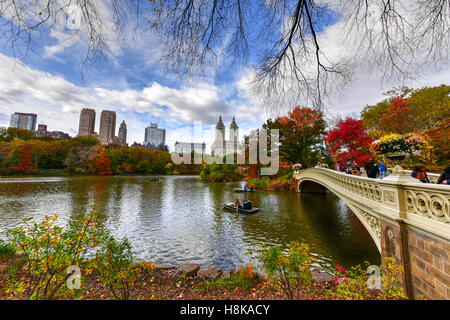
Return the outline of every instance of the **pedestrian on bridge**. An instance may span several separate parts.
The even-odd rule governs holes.
[[[441,184],[450,185],[450,167],[449,165],[441,175],[439,178],[438,183],[439,184]]]
[[[366,170],[368,178],[377,178],[377,173],[378,175],[379,170],[375,164],[374,161],[374,159],[370,159],[368,163],[364,166],[365,171]]]

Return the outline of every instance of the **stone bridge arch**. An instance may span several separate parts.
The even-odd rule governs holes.
[[[298,181],[298,192],[331,192],[345,202],[366,228],[380,251],[382,260],[386,257],[394,257],[398,264],[402,265],[405,270],[402,281],[407,294],[411,298],[417,298],[422,295],[430,299],[450,299],[450,186],[431,184],[411,183],[401,179],[373,179],[365,177],[354,176],[328,169],[320,168],[311,168],[293,174]]]
[[[298,182],[298,192],[303,193],[317,193],[321,194],[330,192],[335,195],[346,204],[363,225],[368,232],[378,249],[381,254],[381,226],[380,219],[376,213],[370,213],[370,209],[350,199],[325,182],[310,178],[306,178]]]

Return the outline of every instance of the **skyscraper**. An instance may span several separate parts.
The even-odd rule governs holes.
[[[145,135],[144,144],[147,145],[157,147],[161,146],[165,146],[166,134],[166,130],[161,128],[158,128],[158,125],[154,123],[151,123],[150,126],[145,129]]]
[[[81,111],[80,118],[79,127],[79,131],[78,136],[90,136],[94,134],[95,126],[95,120],[96,114],[95,110],[91,109],[87,109],[85,108]]]
[[[119,128],[118,137],[120,146],[121,145],[126,145],[127,135],[127,127],[125,121],[123,121],[120,126]]]
[[[36,114],[26,113],[15,113],[11,115],[10,123],[10,127],[19,128],[27,130],[34,131],[36,130],[37,119],[37,115]]]
[[[101,114],[100,124],[99,137],[101,143],[107,145],[113,143],[114,137],[115,137],[116,117],[116,112],[112,111],[103,110]]]

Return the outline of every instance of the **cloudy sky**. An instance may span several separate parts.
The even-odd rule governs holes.
[[[82,108],[91,108],[97,111],[96,128],[98,132],[101,110],[113,110],[117,112],[117,128],[124,119],[128,128],[128,143],[143,142],[145,127],[154,122],[167,131],[167,144],[172,151],[175,141],[205,141],[210,146],[214,138],[214,126],[221,114],[227,127],[234,115],[241,130],[241,135],[261,126],[269,115],[260,109],[248,88],[248,81],[252,72],[245,66],[239,66],[225,72],[219,68],[215,76],[208,80],[180,81],[176,75],[166,73],[158,62],[159,48],[148,33],[133,37],[133,41],[125,44],[113,44],[110,56],[98,69],[93,69],[86,75],[84,85],[81,80],[79,66],[85,53],[86,43],[65,27],[39,35],[35,41],[34,52],[26,58],[13,53],[4,39],[0,50],[0,126],[8,126],[11,113],[17,112],[32,112],[38,114],[38,123],[47,123],[49,130],[66,131],[73,136],[77,135],[79,115]],[[326,106],[327,117],[339,114],[343,116],[353,113],[359,113],[368,104],[373,104],[384,98],[382,94],[394,84],[382,85],[381,76],[374,72],[357,72],[354,81],[339,94],[331,97]],[[332,54],[340,55],[350,49],[337,45],[340,35],[341,21],[337,18],[328,25],[324,26],[318,40]],[[450,82],[450,70],[438,72],[423,70],[419,81],[412,81],[406,84],[412,87],[431,86]],[[203,123],[203,137],[193,137],[193,125],[197,120]]]

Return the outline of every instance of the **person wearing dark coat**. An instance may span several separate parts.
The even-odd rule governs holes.
[[[374,161],[372,158],[364,167],[367,173],[367,176],[370,178],[377,178],[377,173],[378,175],[379,170],[377,166],[375,166]]]
[[[439,184],[441,184],[450,185],[450,167],[449,165],[441,175],[439,178],[438,183]]]

